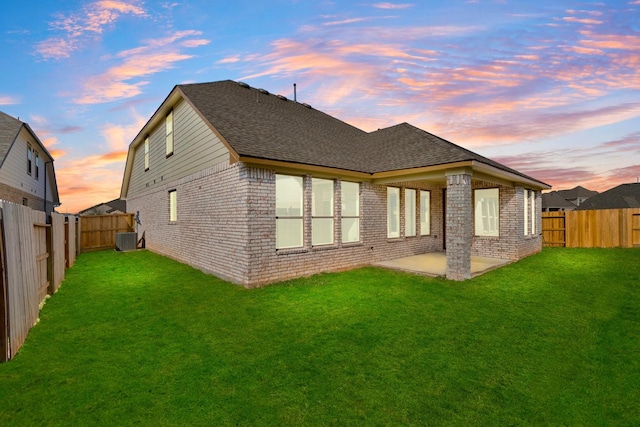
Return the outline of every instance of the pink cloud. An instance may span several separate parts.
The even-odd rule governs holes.
[[[19,104],[20,102],[20,98],[15,96],[5,95],[0,94],[0,105],[10,105]]]
[[[82,83],[81,94],[73,100],[78,104],[95,104],[109,102],[120,99],[130,98],[142,93],[142,87],[149,83],[141,78],[172,68],[175,63],[192,58],[192,56],[181,52],[181,48],[199,46],[209,41],[201,39],[195,39],[196,43],[188,43],[194,39],[182,40],[182,39],[201,35],[200,31],[179,31],[167,37],[156,39],[147,40],[145,45],[117,53],[116,58],[123,60],[120,64],[112,67],[103,73],[90,77]]]
[[[104,27],[114,23],[121,15],[128,14],[140,16],[146,16],[144,9],[137,5],[135,1],[128,1],[102,0],[85,5],[80,13],[72,14],[68,16],[58,15],[56,20],[50,23],[50,29],[64,33],[64,35],[49,38],[36,45],[36,51],[45,59],[58,59],[67,58],[82,45],[84,37],[88,34],[98,35],[102,34]]]
[[[379,2],[381,3],[376,3],[372,5],[372,7],[380,9],[403,9],[410,8],[414,6],[414,4],[406,3],[399,4],[387,2]]]
[[[585,24],[592,25],[599,25],[603,23],[603,21],[592,19],[585,18],[567,17],[563,17],[562,20],[568,22],[572,22]]]

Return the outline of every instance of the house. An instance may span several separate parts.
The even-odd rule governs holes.
[[[553,191],[542,194],[542,211],[545,212],[567,211],[576,210],[576,205],[561,196],[558,191]]]
[[[541,190],[549,189],[549,185],[406,123],[368,133],[304,104],[235,81],[219,82],[177,85],[130,144],[121,192],[130,212],[139,212],[139,232],[145,232],[147,248],[235,283],[250,287],[300,276],[345,269],[432,251],[446,251],[448,278],[461,281],[470,277],[471,255],[517,260],[541,250]]]
[[[622,184],[594,196],[590,198],[580,205],[576,210],[618,209],[633,208],[640,208],[640,183],[630,183],[626,184]]]
[[[53,163],[54,159],[28,124],[0,111],[0,199],[28,206],[33,209],[43,211],[49,214],[60,204],[54,167]]]
[[[115,214],[126,213],[126,201],[121,199],[115,199],[108,202],[104,202],[90,207],[79,212],[78,211],[78,215],[100,215]]]

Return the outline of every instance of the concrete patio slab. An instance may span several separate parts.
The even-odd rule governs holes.
[[[375,263],[373,265],[386,268],[433,276],[445,276],[446,272],[446,256],[445,252],[431,252],[424,254],[416,255],[392,260]],[[512,262],[511,260],[473,256],[471,258],[471,275],[474,277]]]

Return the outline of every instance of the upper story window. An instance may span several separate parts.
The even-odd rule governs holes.
[[[312,178],[312,246],[332,244],[334,241],[334,180]]]
[[[39,179],[39,155],[36,151],[35,154],[35,178],[38,179]]]
[[[474,191],[475,201],[475,236],[488,236],[495,237],[499,236],[499,188],[493,188],[491,189],[478,189]]]
[[[430,192],[422,190],[420,192],[420,235],[430,235]]]
[[[144,169],[145,171],[149,170],[149,137],[147,137],[145,138],[144,147]]]
[[[173,122],[173,111],[172,109],[166,117],[165,122],[166,144],[166,155],[167,157],[173,154],[174,150]]]
[[[276,174],[276,193],[276,249],[303,247],[303,177]]]
[[[399,209],[400,189],[393,187],[387,187],[387,220],[388,238],[396,238],[400,237],[400,216]]]
[[[359,233],[360,229],[359,207],[360,185],[357,183],[343,181],[341,184],[341,196],[342,206],[341,213],[342,241],[343,243],[354,242],[358,242],[360,239]]]
[[[33,150],[31,146],[32,145],[28,145],[27,158],[27,172],[30,176],[32,173],[33,151]]]

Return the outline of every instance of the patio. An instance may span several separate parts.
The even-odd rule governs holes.
[[[445,252],[432,252],[428,253],[374,263],[375,266],[432,276],[445,276],[446,272],[446,256]],[[492,258],[487,257],[471,256],[471,276],[475,277],[489,271],[511,263],[511,260]]]

